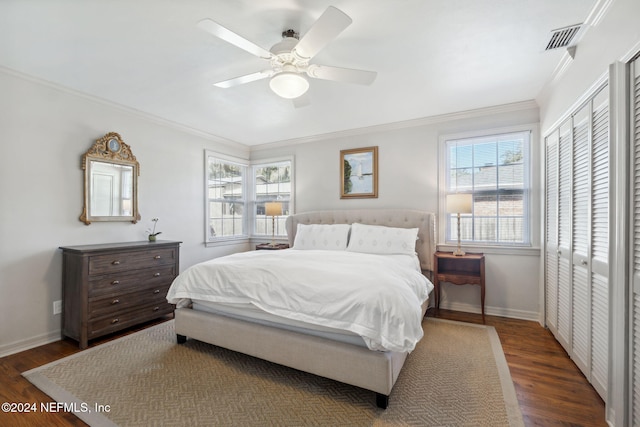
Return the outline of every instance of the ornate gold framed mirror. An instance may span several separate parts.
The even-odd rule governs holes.
[[[82,168],[84,172],[84,205],[80,220],[89,226],[92,222],[109,221],[128,221],[135,223],[141,218],[138,209],[138,179],[140,171],[139,165],[129,146],[122,139],[118,133],[111,132],[98,139],[88,151],[82,156]]]

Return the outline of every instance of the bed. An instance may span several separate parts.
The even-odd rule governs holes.
[[[384,209],[376,210],[321,211],[291,215],[286,222],[287,235],[291,249],[280,251],[256,251],[220,258],[204,263],[225,264],[228,276],[222,276],[228,294],[211,297],[198,287],[212,276],[221,276],[219,270],[212,272],[199,264],[186,270],[177,278],[167,296],[169,302],[176,304],[175,325],[178,343],[185,343],[188,337],[375,392],[377,407],[386,408],[389,403],[389,396],[407,356],[422,335],[421,325],[416,331],[415,317],[419,325],[428,305],[432,284],[420,272],[427,275],[432,271],[435,225],[433,213],[412,210]],[[352,274],[338,266],[340,262],[377,272],[367,277],[370,294],[377,295],[384,287],[377,282],[388,283],[400,276],[406,276],[411,292],[398,288],[374,303],[376,312],[395,317],[368,316],[363,321],[359,301],[370,297],[351,289],[338,297],[331,295],[332,304],[323,304],[321,293],[310,299],[304,290],[307,284],[298,284],[285,292],[275,291],[270,286],[287,281],[290,270],[310,269],[308,288],[318,292],[339,292],[338,286],[332,286],[337,276]],[[405,255],[380,256],[379,267],[357,249],[344,250],[343,233],[348,224],[349,238],[364,236],[364,232],[384,233],[392,229],[404,238],[392,242],[412,240],[413,268],[395,267],[397,256],[407,266]],[[331,321],[317,321],[334,302],[337,306],[336,310],[346,317]],[[321,230],[328,234],[328,225],[346,225],[337,227],[338,238],[306,239]],[[262,279],[243,275],[247,264],[259,272]],[[328,276],[319,275],[318,265],[331,265],[335,260],[336,270],[326,268]],[[392,297],[409,306],[397,308],[385,305]],[[410,320],[396,320],[395,311],[409,313]],[[279,305],[283,299],[292,300],[296,310]],[[334,241],[342,252],[312,246],[333,245]],[[271,277],[272,270],[284,270],[284,276]],[[236,286],[232,283],[245,281],[253,286]],[[348,244],[362,243],[364,239],[356,239]],[[363,243],[374,248],[376,241]],[[417,282],[425,281],[424,291]],[[272,298],[264,302],[258,299],[263,297]],[[375,322],[374,327],[362,322]],[[268,291],[259,291],[264,285]]]

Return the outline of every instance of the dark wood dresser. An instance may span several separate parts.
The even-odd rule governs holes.
[[[179,248],[181,242],[172,241],[133,242],[61,247],[63,254],[63,285],[62,289],[63,305],[62,330],[64,335],[78,341],[81,348],[86,348],[91,339],[159,317],[173,312],[174,306],[166,302],[166,295],[172,282],[179,272]]]

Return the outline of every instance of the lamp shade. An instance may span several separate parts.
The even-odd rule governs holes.
[[[473,198],[472,194],[447,194],[446,197],[446,213],[472,213],[472,206]]]
[[[282,203],[278,202],[269,202],[265,203],[265,212],[266,216],[278,216],[282,214]]]
[[[302,75],[295,72],[283,71],[273,76],[270,81],[269,86],[276,94],[283,98],[290,99],[297,98],[306,92],[309,88],[309,81]]]

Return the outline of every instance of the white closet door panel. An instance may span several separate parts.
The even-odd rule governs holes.
[[[558,173],[559,169],[558,148],[559,135],[557,131],[548,137],[547,136],[546,153],[546,222],[545,239],[547,244],[553,246],[553,251],[556,252],[558,245]]]
[[[634,423],[634,427],[640,423],[640,289],[635,288],[633,302],[633,311],[632,315],[633,319],[632,325],[633,331],[631,347],[632,357],[631,364],[632,362],[632,407]]]
[[[590,361],[591,323],[590,318],[591,310],[590,277],[588,267],[588,260],[590,245],[590,212],[591,184],[590,173],[591,169],[590,146],[590,103],[573,115],[573,133],[572,198],[572,267],[571,286],[572,313],[571,356],[576,364],[588,379],[590,378]]]
[[[546,257],[546,275],[545,288],[546,310],[546,324],[553,334],[557,334],[558,318],[558,257],[556,253],[547,252]]]
[[[640,60],[636,60],[632,66],[632,119],[633,169],[632,201],[633,217],[633,242],[632,267],[633,271],[631,292],[632,296],[632,304],[630,304],[631,317],[630,322],[631,327],[630,364],[632,411],[634,425],[640,424]]]
[[[587,376],[600,396],[606,400],[608,381],[608,361],[609,347],[608,342],[609,304],[609,184],[610,159],[609,154],[609,91],[607,86],[598,93],[592,101],[591,182],[591,254],[590,311],[591,327],[590,336],[591,358],[590,375]]]
[[[590,152],[589,129],[590,125],[589,116],[589,104],[575,114],[573,118],[573,133],[572,200],[573,204],[572,215],[572,223],[573,227],[572,234],[574,256],[587,257],[590,244],[590,214],[589,210],[590,202],[591,185],[590,178]]]
[[[546,151],[545,155],[546,165],[545,172],[546,176],[545,197],[545,309],[546,324],[553,334],[557,334],[557,327],[558,281],[558,186],[558,149],[559,133],[556,131],[546,138]]]
[[[633,195],[633,241],[633,266],[634,272],[640,272],[640,77],[636,76],[634,80],[634,84],[632,97],[635,101],[635,106],[632,113],[633,117],[633,134],[634,158],[633,160],[634,166]],[[640,69],[640,61],[637,59],[635,65],[636,75]]]
[[[592,301],[597,301],[597,303],[593,303],[591,317],[592,321],[591,340],[591,382],[596,390],[605,401],[608,381],[608,359],[609,349],[608,340],[609,334],[608,330],[609,308],[609,289],[607,277],[596,273],[592,273],[591,284]]]
[[[590,306],[591,296],[589,290],[589,284],[588,269],[584,267],[573,265],[573,272],[572,303],[572,337],[572,357],[577,366],[581,369],[587,378],[590,379],[591,337],[591,310]]]
[[[558,285],[558,325],[556,338],[571,355],[572,311],[572,282],[571,278],[572,274],[571,248],[572,242],[572,136],[572,127],[570,119],[560,127],[558,178]]]
[[[592,147],[592,211],[591,218],[592,224],[591,238],[592,262],[604,263],[608,268],[609,240],[609,125],[609,109],[608,104],[609,92],[607,86],[596,97],[593,102]]]
[[[568,259],[571,256],[569,251],[572,241],[572,219],[571,215],[572,195],[572,141],[571,123],[566,123],[560,127],[559,153],[558,182],[559,199],[558,214],[559,223],[558,240],[560,249],[565,251],[563,255]]]
[[[571,273],[571,263],[567,258],[559,257],[558,276],[558,332],[557,336],[558,340],[565,348],[570,355],[571,353],[571,342],[572,320]]]

